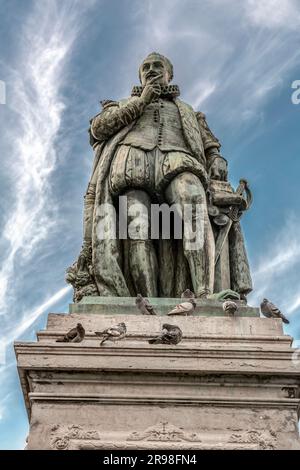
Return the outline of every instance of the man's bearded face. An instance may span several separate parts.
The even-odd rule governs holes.
[[[148,81],[156,76],[156,77],[160,77],[155,81],[155,84],[166,85],[168,84],[170,80],[169,71],[167,65],[164,60],[158,57],[153,56],[146,59],[142,64],[140,68],[140,77],[142,86],[145,86]]]

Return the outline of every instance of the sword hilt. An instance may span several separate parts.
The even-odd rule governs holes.
[[[239,184],[237,188],[235,193],[238,195],[243,196],[245,192],[246,194],[246,207],[242,209],[242,205],[236,205],[231,207],[228,215],[233,222],[237,222],[241,217],[243,212],[246,210],[248,210],[252,202],[252,194],[249,187],[247,180],[243,179],[240,179]]]

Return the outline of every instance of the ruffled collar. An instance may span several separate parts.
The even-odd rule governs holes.
[[[160,96],[165,97],[170,97],[175,98],[179,96],[180,94],[180,90],[178,85],[166,85],[161,87],[161,92]],[[131,96],[141,96],[143,90],[143,86],[134,86],[132,89]]]

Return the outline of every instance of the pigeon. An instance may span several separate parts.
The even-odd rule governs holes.
[[[56,342],[69,342],[78,343],[82,341],[84,339],[85,335],[85,330],[82,325],[81,323],[78,323],[76,327],[72,329],[68,332],[62,337],[57,339]]]
[[[281,318],[284,323],[289,324],[289,321],[273,303],[268,300],[269,299],[264,298],[262,303],[260,305],[261,312],[265,317],[270,318]]]
[[[135,300],[136,304],[137,307],[143,315],[157,315],[151,304],[150,304],[148,299],[143,297],[142,296],[141,294],[137,294],[136,301]]]
[[[123,323],[116,324],[118,325],[106,329],[101,332],[96,332],[94,333],[98,336],[103,336],[103,338],[101,342],[100,341],[100,346],[101,346],[107,341],[118,341],[124,338],[125,338],[127,330],[126,327],[125,323],[121,322]]]
[[[222,305],[223,309],[224,312],[230,314],[228,315],[234,316],[234,315],[238,308],[237,304],[233,301],[232,300],[228,300],[222,303],[224,304]]]
[[[196,304],[195,300],[192,298],[188,299],[187,300],[187,301],[180,304],[176,305],[176,307],[171,310],[167,315],[171,316],[174,315],[185,315],[185,316],[193,314],[194,310],[195,310]]]
[[[195,294],[189,289],[187,289],[181,294],[181,298],[184,299],[188,299],[195,298]]]
[[[181,329],[177,326],[169,324],[163,324],[161,334],[152,339],[148,340],[149,344],[171,344],[175,345],[179,343],[182,339],[182,333]]]

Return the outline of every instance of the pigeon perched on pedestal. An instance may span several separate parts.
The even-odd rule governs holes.
[[[275,305],[267,299],[265,297],[260,305],[261,312],[265,317],[270,318],[281,318],[284,323],[289,324],[289,321]]]
[[[100,346],[101,346],[107,341],[113,341],[113,342],[121,340],[125,338],[127,330],[126,327],[125,323],[121,322],[123,323],[116,324],[118,325],[106,329],[101,332],[96,332],[94,333],[98,336],[103,336],[103,338],[101,342],[100,341]]]
[[[167,315],[171,316],[174,315],[185,315],[183,316],[191,315],[193,314],[196,306],[196,302],[195,302],[194,298],[189,298],[191,299],[187,299],[187,301],[180,304],[176,305],[176,307],[171,310]]]
[[[223,302],[223,306],[222,304],[223,310],[224,312],[230,314],[228,315],[234,316],[234,315],[238,308],[237,304],[231,300],[230,300]]]
[[[140,312],[144,315],[157,315],[151,304],[150,304],[148,299],[143,297],[141,294],[137,294],[136,301],[135,300],[136,305]]]
[[[56,342],[67,342],[78,343],[82,341],[84,339],[85,335],[85,330],[82,325],[81,323],[78,323],[76,327],[72,329],[68,332],[62,337],[57,339]]]
[[[182,333],[181,329],[177,326],[169,324],[163,324],[161,334],[152,339],[148,340],[149,344],[166,344],[175,345],[179,343],[182,339]]]
[[[188,299],[195,298],[195,294],[189,289],[187,289],[181,294],[181,298],[184,299]]]

